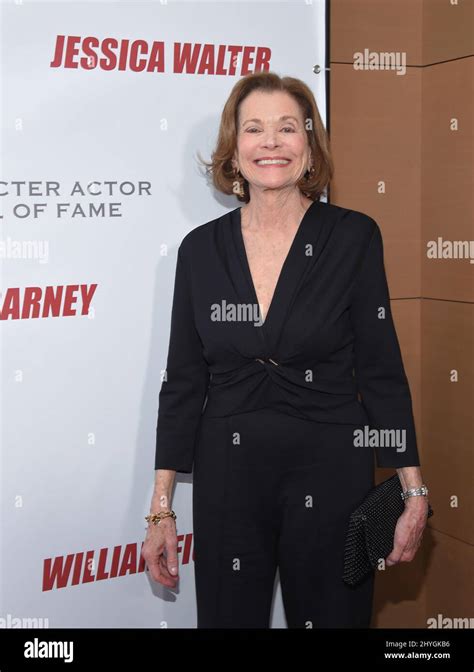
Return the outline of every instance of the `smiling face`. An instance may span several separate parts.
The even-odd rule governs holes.
[[[250,189],[278,189],[295,187],[297,183],[311,166],[311,153],[307,138],[302,111],[294,98],[285,92],[265,92],[257,90],[248,95],[240,105],[237,134],[237,146],[234,156],[234,163],[249,183]]]

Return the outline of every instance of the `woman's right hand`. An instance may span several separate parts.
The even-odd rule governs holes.
[[[150,570],[151,577],[156,581],[168,587],[175,588],[179,579],[178,570],[177,541],[176,524],[172,517],[166,517],[158,525],[150,521],[141,554]]]

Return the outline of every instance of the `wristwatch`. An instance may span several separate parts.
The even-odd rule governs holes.
[[[409,489],[400,493],[403,500],[413,496],[428,496],[429,491],[426,485],[422,484],[420,487]]]

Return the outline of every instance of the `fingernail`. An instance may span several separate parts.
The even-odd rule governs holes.
[[[170,571],[172,572],[170,573],[176,574],[177,572],[177,567],[171,567]]]

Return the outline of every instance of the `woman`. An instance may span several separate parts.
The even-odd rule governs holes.
[[[371,615],[374,575],[352,588],[342,581],[344,544],[349,516],[374,485],[373,444],[360,439],[364,429],[378,430],[381,441],[374,445],[378,466],[397,468],[404,490],[422,486],[410,392],[391,315],[380,230],[375,221],[362,213],[319,201],[331,177],[332,165],[326,136],[312,92],[302,81],[268,72],[246,76],[235,85],[223,110],[217,147],[209,164],[216,189],[235,194],[244,205],[187,233],[178,251],[166,379],[160,391],[155,465],[156,479],[150,514],[164,514],[158,525],[152,517],[142,552],[154,580],[174,588],[178,579],[176,528],[171,505],[171,492],[176,471],[193,472],[193,511],[198,627],[269,627],[275,572],[278,567],[288,627],[369,627]],[[427,496],[409,496],[397,525],[393,550],[386,560],[387,565],[413,560],[427,519]],[[398,437],[391,443],[384,443],[385,436]]]

